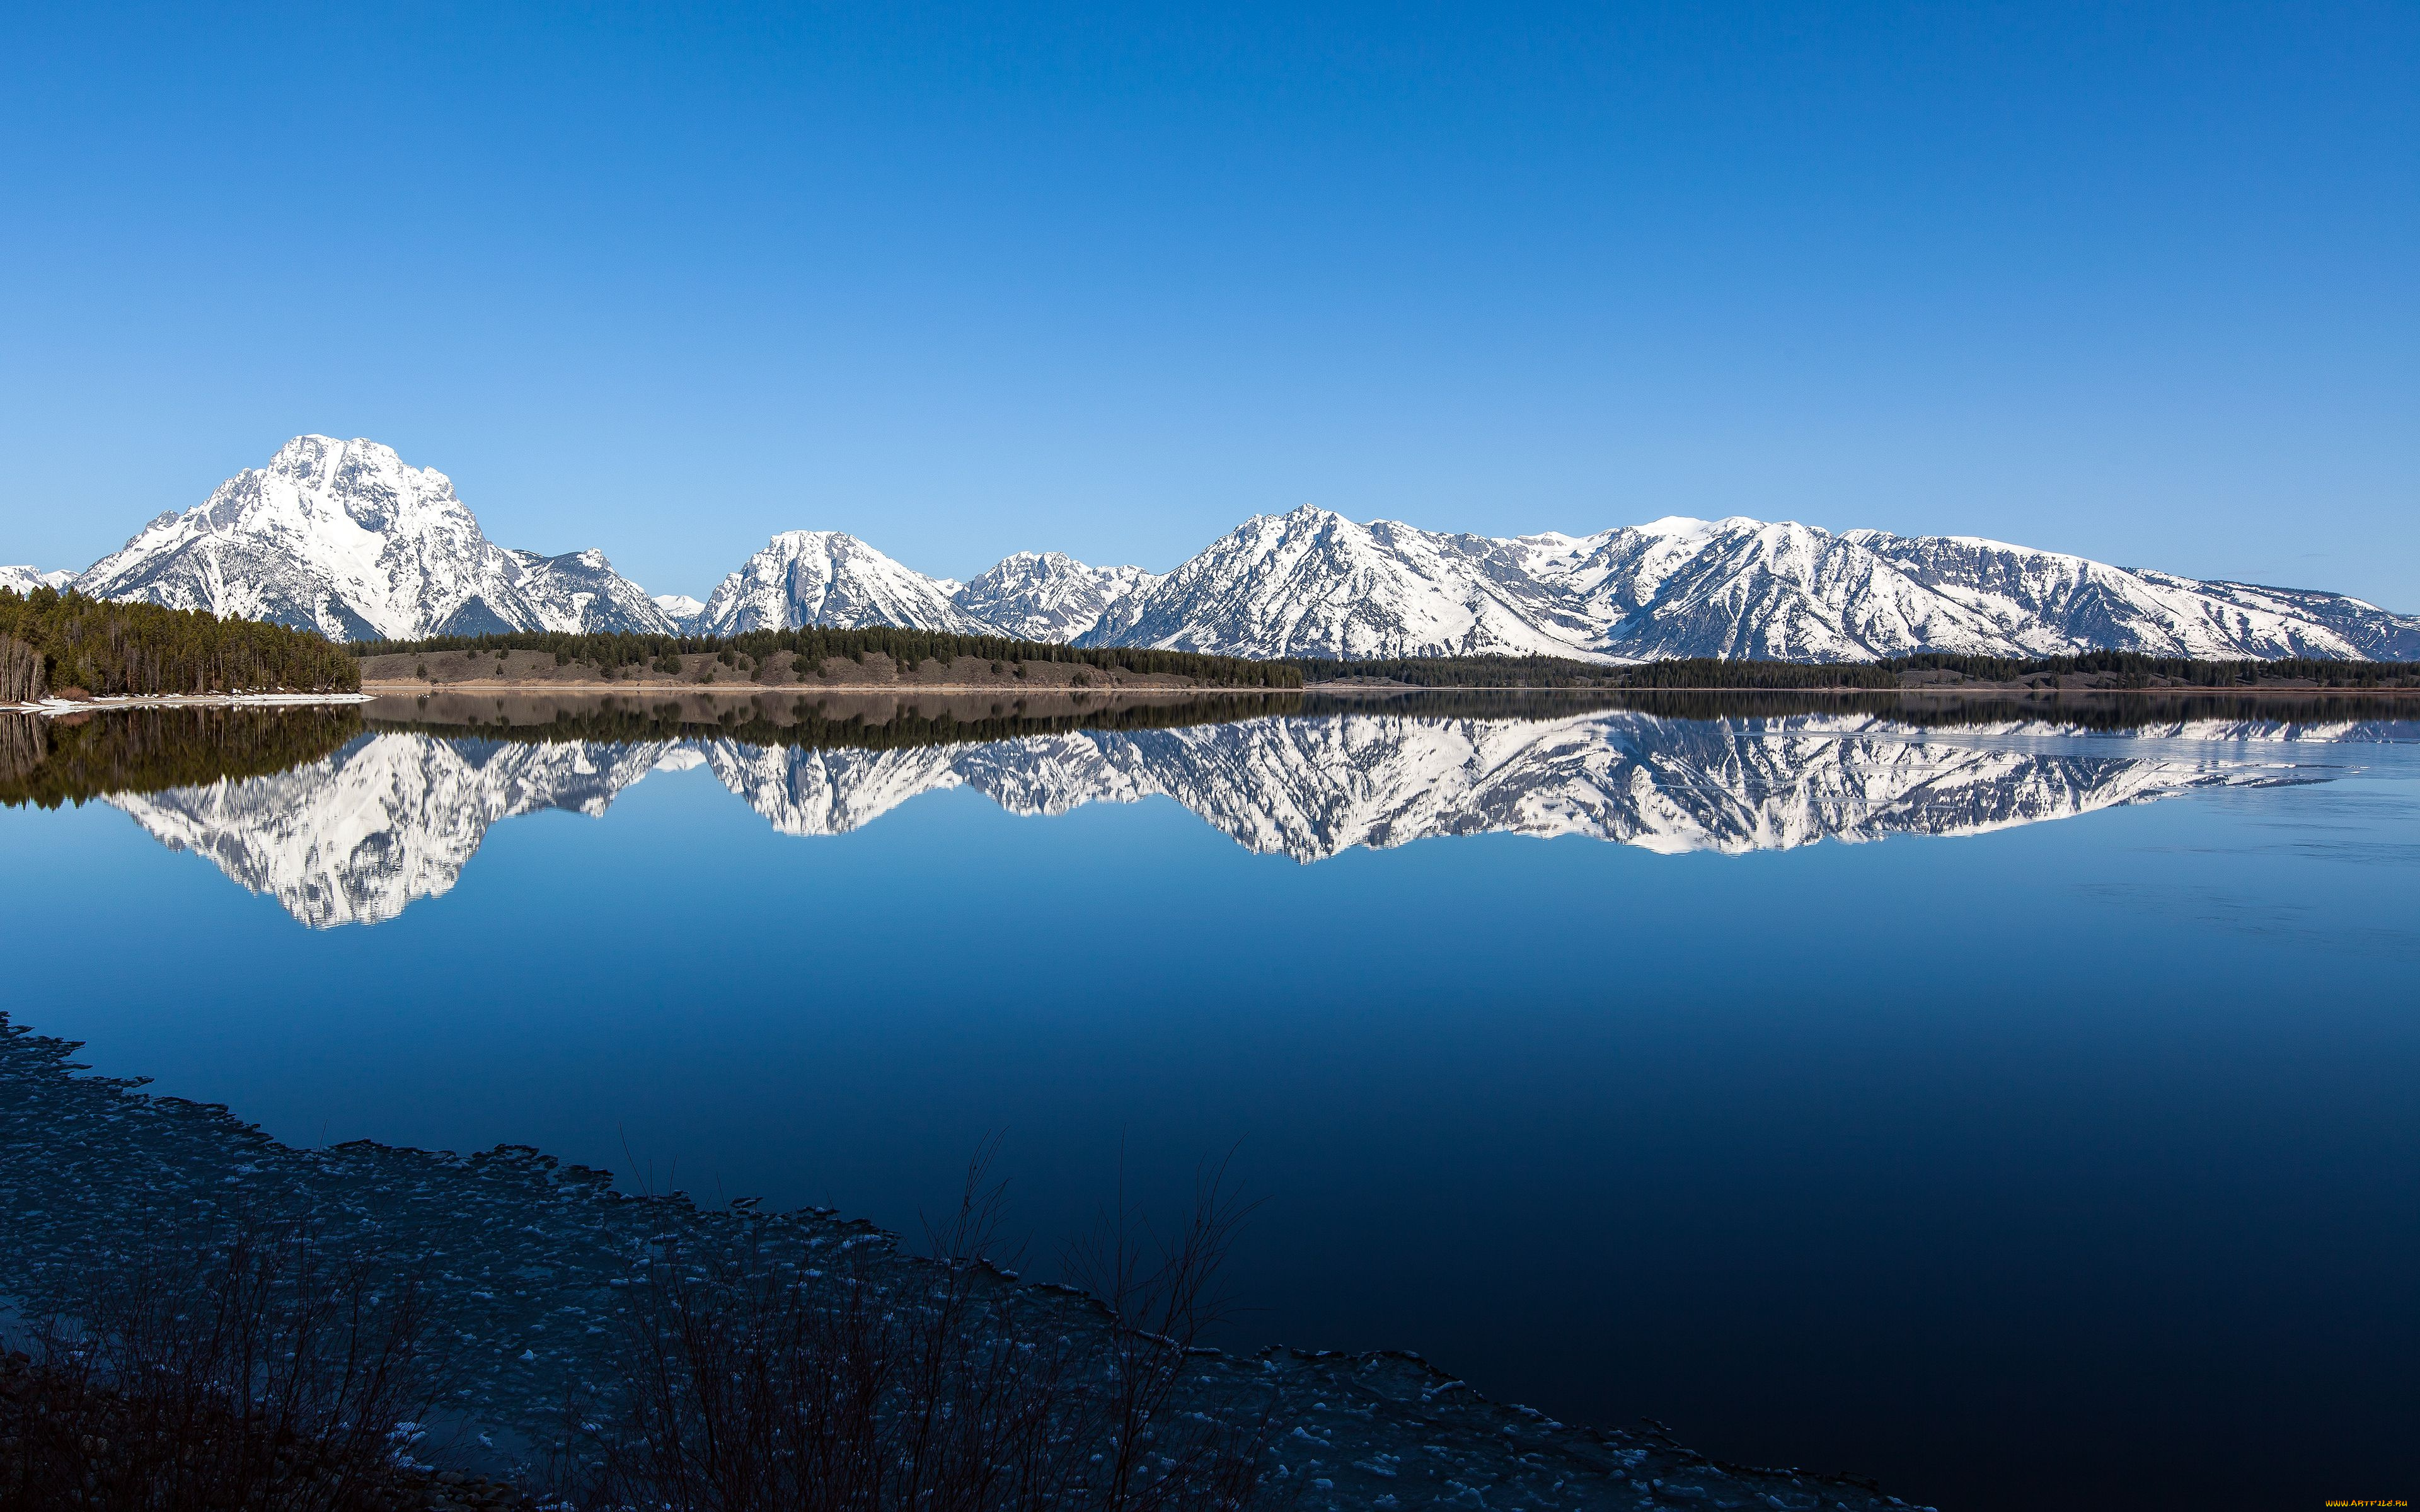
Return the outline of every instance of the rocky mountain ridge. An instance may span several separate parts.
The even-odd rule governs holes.
[[[147,602],[318,630],[334,640],[402,639],[517,630],[666,631],[671,625],[659,609],[595,550],[550,556],[501,548],[489,540],[444,474],[405,464],[392,449],[365,440],[303,435],[286,443],[265,468],[246,470],[223,484],[199,507],[157,517],[121,548],[76,577],[73,586],[93,598]]]
[[[961,610],[953,600],[963,585],[920,574],[843,532],[794,530],[781,532],[718,585],[695,621],[696,633],[723,636],[807,625],[892,625],[972,635],[1001,633],[991,625]]]
[[[1798,523],[1672,517],[1577,536],[1551,532],[1511,538],[1430,532],[1385,519],[1365,524],[1311,506],[1251,518],[1169,573],[1089,565],[1061,552],[1017,552],[966,583],[922,574],[842,532],[783,531],[725,578],[706,601],[645,594],[594,549],[549,556],[492,545],[442,473],[411,467],[378,443],[304,435],[182,514],[162,515],[121,549],[72,579],[87,594],[272,620],[349,640],[525,630],[725,634],[811,625],[885,625],[1097,645],[1139,645],[1255,657],[1360,658],[1481,654],[1546,655],[1616,663],[1688,656],[1841,662],[1931,651],[2025,657],[2107,649],[2213,658],[2420,659],[2420,619],[2333,593],[2198,580],[1971,537],[1829,532]],[[23,591],[61,577],[8,567],[0,581]]]
[[[21,565],[0,565],[0,588],[26,594],[44,586],[62,591],[73,584],[78,575],[72,571],[59,570],[44,571],[32,566]]]

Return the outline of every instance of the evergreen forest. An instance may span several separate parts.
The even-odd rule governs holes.
[[[1307,687],[1347,680],[1375,680],[1423,687],[1470,687],[1634,689],[1898,689],[1909,679],[1946,676],[1979,683],[2021,684],[2032,679],[2084,676],[2109,689],[2153,689],[2166,685],[2216,689],[2306,682],[2324,688],[2372,689],[2420,687],[2420,663],[2376,663],[2311,658],[2216,661],[2099,650],[2073,656],[2017,658],[1931,653],[1868,662],[1809,663],[1719,658],[1672,658],[1630,665],[1610,665],[1547,656],[1447,656],[1344,661],[1295,660]]]
[[[336,692],[359,689],[359,668],[351,656],[313,631],[145,604],[101,601],[42,586],[28,595],[0,588],[0,702],[23,703],[75,688],[95,696],[147,696],[273,691]]]
[[[1111,732],[1174,728],[1299,713],[1304,701],[1298,693],[1275,692],[1180,702],[1104,701],[1094,707],[1035,715],[1016,704],[972,719],[908,708],[878,721],[859,713],[830,715],[823,701],[796,698],[784,711],[767,696],[723,703],[711,717],[674,702],[622,701],[609,694],[582,709],[558,709],[544,722],[515,723],[500,711],[495,722],[372,717],[370,729],[425,733],[443,738],[485,738],[517,742],[633,743],[707,738],[754,746],[881,750],[988,742],[1087,730]]]
[[[949,662],[967,657],[1005,664],[1047,662],[1149,676],[1182,676],[1206,686],[1255,688],[1298,688],[1303,676],[1292,663],[1133,647],[1078,648],[1063,644],[883,626],[854,628],[813,626],[791,630],[760,630],[731,637],[535,632],[350,642],[344,649],[358,657],[448,652],[533,652],[552,655],[557,665],[593,664],[609,676],[644,667],[677,675],[679,656],[709,654],[733,666],[743,658],[760,671],[775,654],[787,653],[814,668],[836,657],[859,661],[879,654],[911,675],[927,660]]]

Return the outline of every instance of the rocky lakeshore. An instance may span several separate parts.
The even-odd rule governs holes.
[[[892,1237],[824,1210],[768,1214],[701,1209],[681,1196],[635,1196],[615,1190],[609,1176],[514,1146],[464,1156],[356,1143],[316,1151],[286,1147],[220,1107],[145,1094],[134,1082],[81,1074],[70,1045],[0,1018],[0,1205],[16,1217],[0,1235],[0,1271],[16,1279],[11,1301],[30,1316],[105,1274],[132,1233],[238,1220],[302,1222],[373,1273],[425,1277],[448,1389],[450,1469],[503,1485],[532,1473],[548,1446],[564,1443],[564,1402],[610,1398],[617,1389],[603,1347],[667,1244],[695,1252],[775,1246],[848,1265],[869,1284],[904,1297],[930,1288],[942,1268],[906,1253]],[[1501,1508],[1745,1507],[1863,1511],[1908,1504],[1848,1476],[1728,1466],[1658,1434],[1582,1428],[1489,1399],[1417,1355],[1269,1349],[1249,1357],[1202,1350],[1187,1356],[1170,1415],[1249,1425],[1260,1486],[1284,1504],[1321,1509],[1472,1504]],[[985,1317],[1042,1321],[1083,1360],[1111,1358],[1120,1343],[1112,1318],[1092,1298],[984,1268],[976,1284]]]

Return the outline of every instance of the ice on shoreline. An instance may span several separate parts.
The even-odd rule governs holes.
[[[54,697],[33,703],[0,704],[0,711],[54,717],[82,713],[163,708],[250,708],[365,704],[374,701],[372,694],[357,693],[243,692],[222,694],[99,696],[79,701]]]

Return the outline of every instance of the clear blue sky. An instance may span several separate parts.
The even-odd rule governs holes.
[[[923,570],[962,576],[1029,547],[1166,569],[1248,515],[1308,502],[1441,529],[1586,531],[1676,512],[1993,535],[2138,565],[2342,589],[2420,610],[2420,5],[1993,6],[1048,8],[565,6],[7,8],[0,33],[0,561],[80,566],[302,430],[369,436],[448,474],[497,540],[551,551],[595,544],[653,591],[702,593],[777,528],[845,528]]]

